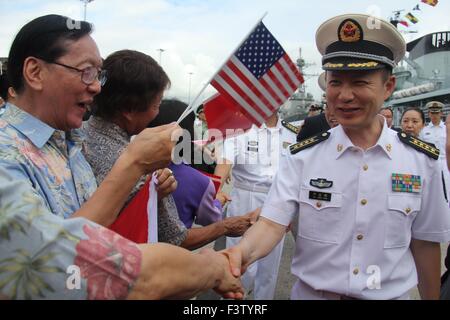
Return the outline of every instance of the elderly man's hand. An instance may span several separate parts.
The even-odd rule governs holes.
[[[156,171],[157,181],[158,181],[156,189],[158,193],[158,200],[160,200],[167,196],[176,190],[177,186],[177,182],[175,177],[174,176],[172,171],[168,168],[164,168]]]
[[[237,216],[225,218],[222,222],[226,230],[225,235],[229,237],[238,237],[243,235],[247,230],[249,228],[255,223],[260,213],[260,209],[259,208],[242,216]]]
[[[121,155],[122,161],[125,159],[138,166],[139,170],[141,170],[143,174],[151,173],[158,169],[167,167],[171,160],[172,149],[177,141],[181,134],[182,130],[176,123],[152,128],[148,128],[144,130],[138,135],[132,141]]]
[[[226,193],[222,191],[219,191],[216,196],[216,199],[219,200],[222,206],[222,207],[226,205],[228,201],[229,202],[232,201],[231,197]]]

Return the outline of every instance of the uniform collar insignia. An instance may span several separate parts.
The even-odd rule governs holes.
[[[333,181],[328,181],[327,179],[321,178],[317,178],[319,179],[311,179],[310,181],[310,185],[317,188],[321,189],[330,188],[333,186]]]

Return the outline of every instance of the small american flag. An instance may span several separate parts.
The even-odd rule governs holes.
[[[260,126],[290,97],[304,80],[297,68],[278,42],[261,21],[249,36],[231,57],[220,71],[216,74],[211,83],[221,96],[241,108],[243,113],[255,124]]]

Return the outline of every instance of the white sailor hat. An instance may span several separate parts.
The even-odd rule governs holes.
[[[428,102],[425,107],[429,112],[434,113],[439,113],[443,111],[444,104],[442,102],[436,101],[430,101],[432,102]]]
[[[316,33],[316,44],[319,51],[322,55],[322,64],[324,70],[363,70],[378,69],[386,67],[392,68],[405,56],[406,44],[400,32],[390,23],[384,20],[371,16],[363,14],[346,14],[331,18],[323,23],[318,29]]]
[[[325,79],[326,72],[322,72],[318,78],[318,84],[321,90],[326,91],[327,84],[326,83],[326,77]]]

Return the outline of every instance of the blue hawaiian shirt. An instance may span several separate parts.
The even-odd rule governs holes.
[[[67,133],[54,129],[22,110],[11,104],[7,104],[5,112],[0,119],[0,299],[126,299],[140,272],[141,252],[136,244],[111,231],[83,218],[68,219],[90,196],[96,190],[96,181],[91,169],[81,152],[82,142],[78,129]]]
[[[24,179],[17,180],[11,174],[0,167],[0,299],[96,299],[109,300],[126,298],[133,287],[141,271],[142,253],[137,245],[115,233],[84,218],[65,219],[51,213],[38,193],[36,193]]]
[[[0,167],[8,171],[15,180],[25,180],[40,196],[46,205],[53,214],[66,218],[71,216],[90,197],[97,187],[95,178],[89,165],[82,154],[82,136],[79,130],[74,130],[67,132],[56,130],[17,107],[8,103],[4,113],[0,119]]]

